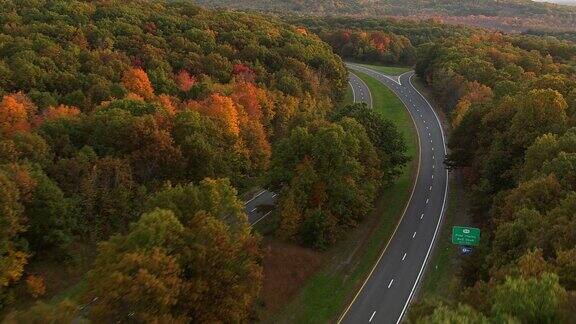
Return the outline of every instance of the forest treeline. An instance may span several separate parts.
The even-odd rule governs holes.
[[[571,323],[575,321],[576,287],[576,117],[576,45],[550,37],[522,36],[478,31],[471,37],[453,37],[427,45],[421,50],[416,67],[417,73],[430,87],[438,101],[446,108],[454,129],[450,137],[448,162],[451,167],[462,169],[470,193],[472,220],[482,228],[482,242],[472,256],[466,257],[458,278],[461,289],[451,304],[431,300],[418,306],[411,316],[416,322],[429,323],[463,322],[470,323]]]
[[[388,19],[366,19],[334,16],[326,17],[291,17],[287,17],[287,21],[317,35],[332,47],[335,53],[347,60],[380,64],[410,66],[414,65],[416,61],[417,47],[422,44],[438,39],[458,35],[467,35],[471,34],[471,29],[464,27],[456,27],[447,25],[435,20],[418,21],[412,20]]]
[[[406,162],[404,142],[395,127],[361,105],[339,108],[347,86],[345,65],[320,38],[274,19],[254,14],[209,11],[181,1],[37,1],[9,0],[0,3],[0,310],[4,315],[17,305],[20,309],[7,315],[7,322],[66,322],[78,317],[78,304],[90,303],[83,315],[98,322],[246,322],[252,315],[252,307],[259,293],[262,274],[260,238],[250,230],[239,194],[266,184],[280,193],[278,236],[319,249],[327,248],[363,218],[381,186],[391,182]],[[90,271],[82,278],[80,299],[48,304],[40,302],[26,311],[27,300],[55,295],[49,273],[43,273],[43,263],[59,263],[58,272],[74,267],[83,252],[97,249]]]
[[[254,10],[277,13],[282,15],[291,14],[305,16],[311,15],[320,16],[343,16],[369,18],[396,17],[418,19],[440,19],[452,24],[474,26],[519,32],[529,29],[569,31],[576,31],[576,9],[572,6],[561,6],[553,4],[528,0],[497,0],[467,1],[464,6],[461,0],[376,0],[372,1],[354,0],[211,0],[197,0],[198,4],[218,8],[230,8],[244,10]]]

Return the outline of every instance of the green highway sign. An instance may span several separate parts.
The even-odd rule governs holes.
[[[480,229],[476,228],[469,227],[453,226],[452,231],[452,244],[463,245],[474,246],[479,244],[480,236]]]

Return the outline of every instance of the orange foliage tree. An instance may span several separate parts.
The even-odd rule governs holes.
[[[238,112],[236,106],[231,98],[218,93],[214,93],[208,98],[201,102],[193,101],[189,102],[187,106],[190,109],[198,111],[203,114],[222,121],[228,130],[235,135],[239,135],[240,131]]]
[[[62,118],[72,118],[77,116],[80,114],[80,110],[76,107],[72,106],[60,105],[56,107],[50,107],[43,111],[41,115],[37,116],[34,121],[34,125],[41,125],[44,121],[48,120],[52,120]]]
[[[476,81],[467,82],[465,88],[465,95],[461,97],[454,109],[452,120],[452,126],[457,127],[462,121],[464,117],[469,110],[472,104],[483,103],[488,101],[492,98],[493,94],[491,88],[480,83]]]
[[[265,169],[268,165],[271,154],[271,147],[262,121],[264,116],[262,109],[261,100],[266,98],[262,91],[253,84],[248,82],[240,82],[235,85],[234,91],[231,96],[236,104],[239,113],[241,132],[241,136],[245,144],[250,151],[250,159],[253,163],[253,167],[257,169]]]
[[[147,75],[145,71],[140,68],[131,68],[124,72],[122,79],[122,83],[124,87],[135,94],[144,98],[145,99],[151,99],[154,95],[154,90]]]
[[[36,298],[40,297],[44,295],[46,291],[46,289],[43,277],[34,275],[29,275],[26,279],[26,283],[27,289],[29,293],[32,297]]]
[[[369,35],[374,46],[378,51],[378,52],[383,53],[387,50],[390,43],[390,38],[385,34],[381,32],[374,32]]]
[[[28,110],[25,104],[15,95],[5,95],[0,103],[0,131],[3,135],[8,136],[20,131],[27,131],[30,127],[28,120]]]

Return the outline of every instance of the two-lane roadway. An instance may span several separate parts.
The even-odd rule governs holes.
[[[271,209],[264,206],[272,206],[276,204],[277,198],[277,194],[273,192],[263,189],[257,193],[250,199],[246,201],[244,206],[248,219],[250,225],[253,226],[255,225],[266,217],[271,213]]]
[[[448,192],[448,172],[443,163],[446,154],[445,139],[440,120],[431,106],[412,84],[413,71],[408,72],[396,77],[392,77],[366,67],[355,64],[347,64],[350,69],[362,72],[381,82],[390,89],[402,100],[413,120],[418,135],[420,152],[416,179],[411,196],[403,215],[392,236],[369,275],[352,301],[339,319],[339,323],[400,323],[416,291],[435,243],[441,225]]]
[[[363,80],[353,73],[349,72],[348,82],[352,90],[353,98],[354,103],[362,102],[366,103],[368,107],[372,108],[372,95],[369,88]]]

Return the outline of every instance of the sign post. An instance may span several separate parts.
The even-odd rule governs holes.
[[[475,246],[479,244],[480,236],[480,229],[471,227],[453,226],[452,231],[452,235],[451,239],[453,244],[467,246]]]

